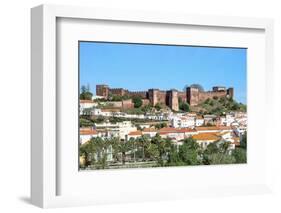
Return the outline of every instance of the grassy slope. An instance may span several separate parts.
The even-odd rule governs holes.
[[[224,98],[217,98],[213,99],[208,99],[202,103],[196,106],[192,106],[191,108],[191,112],[192,111],[204,114],[215,114],[219,115],[232,111],[241,111],[246,112],[246,105],[239,103],[232,99]]]

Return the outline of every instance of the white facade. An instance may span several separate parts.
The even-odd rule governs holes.
[[[82,115],[85,109],[90,109],[97,106],[97,103],[92,102],[94,101],[88,100],[80,100],[79,107],[80,105],[80,115]]]
[[[132,125],[131,121],[123,121],[125,122],[121,122],[115,123],[117,124],[107,122],[99,124],[94,124],[95,129],[105,129],[108,133],[109,135],[107,136],[112,137],[120,137],[121,139],[125,139],[126,137],[130,132],[137,131],[137,129],[136,127]]]
[[[172,122],[172,127],[177,128],[193,128],[195,125],[195,119],[194,117],[184,116],[179,117],[175,116],[176,117],[173,117],[171,124]]]
[[[204,119],[202,118],[196,118],[195,125],[198,126],[203,126],[204,124]]]

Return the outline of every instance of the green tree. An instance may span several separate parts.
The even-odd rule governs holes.
[[[131,144],[131,143],[125,140],[126,141],[119,141],[118,149],[120,153],[121,151],[122,157],[122,164],[124,165],[126,161],[126,153],[130,151],[132,149]]]
[[[178,145],[173,145],[172,143],[170,150],[169,154],[168,152],[168,157],[167,164],[170,166],[177,166],[184,165],[184,163],[181,159],[178,153]]]
[[[214,153],[208,156],[210,164],[212,165],[217,164],[231,164],[235,163],[235,159],[232,155],[221,153]]]
[[[92,98],[93,94],[90,92],[90,88],[89,85],[85,86],[84,85],[81,87],[80,98],[82,100],[92,100]]]
[[[79,121],[80,119],[79,125],[80,123],[80,127],[86,127],[93,126],[94,123],[93,122],[89,120],[84,118],[80,118]]]
[[[158,111],[160,111],[162,108],[161,104],[159,103],[158,102],[155,106],[155,109]]]
[[[139,150],[140,150],[142,158],[142,161],[145,161],[146,157],[145,159],[146,155],[145,154],[147,153],[147,149],[150,143],[150,141],[148,137],[144,135],[140,136],[142,137],[137,138],[137,141],[136,142]]]
[[[246,149],[247,149],[247,132],[245,132],[241,137],[240,147]]]
[[[156,157],[159,166],[164,166],[167,154],[169,151],[170,145],[170,141],[169,139],[165,139],[163,138],[157,133],[151,140],[151,144],[155,144],[157,146],[158,152],[158,157],[154,156],[155,159]]]
[[[155,128],[157,129],[161,129],[162,128],[167,127],[167,123],[162,122],[160,123],[155,124]]]
[[[190,107],[188,103],[184,102],[180,102],[182,103],[179,103],[179,109],[183,111],[188,112],[190,111]]]
[[[122,96],[116,95],[112,95],[110,98],[111,101],[122,101]]]
[[[151,112],[153,107],[151,106],[153,105],[149,104],[142,107],[142,112],[144,113]]]
[[[232,155],[235,159],[235,163],[246,163],[247,161],[247,157],[246,150],[242,148],[236,148],[236,149],[232,151]]]
[[[200,146],[198,144],[195,140],[191,138],[188,138],[184,140],[183,145],[182,144],[179,148],[179,158],[187,165],[196,165],[200,164],[199,157],[200,150]]]
[[[136,108],[140,108],[142,105],[142,101],[141,97],[137,96],[136,96],[132,98],[133,104],[134,102],[134,107]]]
[[[120,139],[115,137],[114,137],[109,140],[110,142],[110,144],[112,148],[112,153],[114,161],[114,162],[118,162],[120,161],[119,156],[119,143]]]

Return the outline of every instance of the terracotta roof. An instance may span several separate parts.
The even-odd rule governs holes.
[[[203,127],[196,127],[196,130],[199,131],[201,130],[202,131],[215,130],[219,130],[217,131],[222,130],[231,130],[232,128],[231,127],[223,126],[207,126]]]
[[[93,103],[93,101],[91,100],[80,100],[80,103]]]
[[[179,132],[185,132],[183,133],[188,132],[197,132],[196,129],[186,128],[182,128],[177,130]]]
[[[140,131],[135,131],[131,132],[127,135],[132,136],[142,135],[142,132]]]
[[[195,129],[185,128],[177,128],[165,127],[167,128],[163,128],[159,130],[159,133],[181,133],[192,132],[196,132],[196,131]]]
[[[97,131],[94,129],[86,128],[88,129],[84,128],[86,129],[80,129],[80,135],[97,135]]]
[[[192,138],[196,140],[209,140],[216,141],[220,139],[221,138],[216,135],[211,133],[198,133],[200,134],[193,135]]]
[[[169,127],[166,127],[162,128],[158,131],[161,132],[175,132],[176,130],[176,128]]]

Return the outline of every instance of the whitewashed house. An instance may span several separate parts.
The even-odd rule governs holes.
[[[98,137],[98,133],[95,129],[91,128],[80,128],[80,143],[83,144],[91,140],[91,138],[93,138]]]
[[[84,114],[86,109],[90,109],[97,106],[97,103],[95,103],[91,100],[80,100],[79,106],[80,110],[80,115]]]
[[[195,117],[187,116],[174,116],[172,120],[172,127],[177,128],[193,128],[195,125]]]

